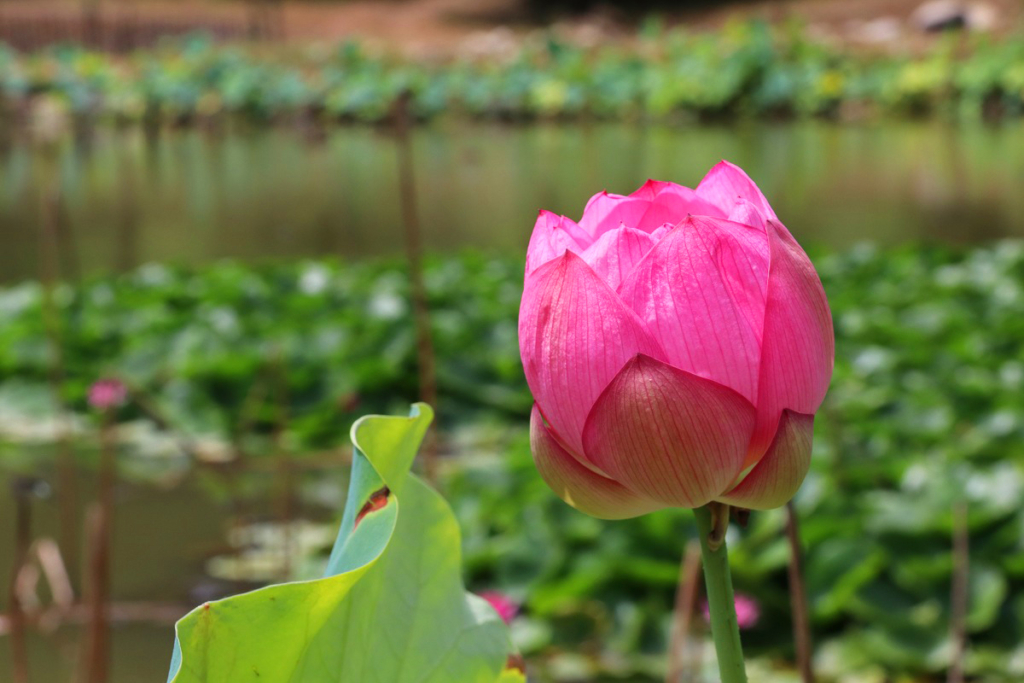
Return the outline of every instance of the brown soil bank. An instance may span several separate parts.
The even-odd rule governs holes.
[[[443,57],[470,52],[499,50],[541,27],[530,7],[532,0],[351,0],[340,2],[295,0],[7,0],[0,4],[0,38],[26,48],[57,41],[80,41],[111,49],[127,49],[151,43],[158,35],[206,28],[223,39],[261,39],[293,41],[358,39],[372,46],[416,57]],[[800,18],[818,37],[867,46],[894,47],[914,46],[929,39],[919,24],[922,5],[974,13],[984,25],[980,29],[1003,34],[1020,27],[1024,6],[1019,0],[750,0],[743,2],[714,2],[707,0],[673,0],[654,3],[666,26],[683,25],[698,29],[718,27],[730,19],[758,17],[774,22]],[[549,26],[567,39],[590,43],[630,40],[640,17],[621,8],[632,3],[605,4],[567,0],[569,6],[579,4],[592,7],[580,13],[559,9],[542,11],[550,20]]]

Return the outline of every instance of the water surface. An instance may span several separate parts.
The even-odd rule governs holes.
[[[1024,126],[1019,121],[995,127],[953,126],[935,122],[884,122],[841,126],[819,121],[718,127],[652,127],[624,124],[565,126],[447,125],[417,129],[412,140],[424,243],[433,251],[450,251],[468,247],[510,253],[522,253],[538,209],[546,208],[577,218],[589,196],[600,189],[626,194],[650,176],[693,186],[716,161],[724,157],[746,168],[768,195],[784,223],[805,244],[841,248],[864,240],[888,244],[918,241],[969,243],[1024,234]],[[20,142],[0,151],[0,281],[10,282],[39,275],[40,235],[48,211],[60,231],[65,271],[120,271],[151,260],[198,264],[224,258],[255,260],[333,255],[351,259],[402,252],[395,141],[379,129],[336,128],[314,139],[288,128],[248,132],[187,130],[148,136],[140,129],[100,129],[84,141],[70,138],[52,148]],[[46,188],[56,188],[59,202],[45,201]]]
[[[576,217],[595,191],[629,192],[649,177],[695,185],[710,166],[723,157],[744,166],[770,197],[780,217],[803,243],[838,249],[863,241],[973,243],[1024,233],[1024,123],[993,127],[952,127],[937,123],[878,123],[840,126],[808,122],[694,128],[623,125],[507,127],[450,125],[417,129],[412,140],[424,243],[433,252],[470,248],[521,255],[539,207]],[[0,149],[0,283],[39,276],[46,224],[60,235],[63,274],[121,271],[152,260],[200,264],[223,258],[251,261],[333,255],[349,259],[402,253],[395,140],[372,128],[341,128],[313,140],[293,130],[277,129],[258,133],[192,130],[147,137],[141,130],[98,129],[88,140],[68,139],[53,147],[21,142]],[[220,548],[233,511],[193,481],[174,490],[127,482],[119,486],[113,561],[114,599],[194,605],[204,584],[203,560]],[[114,632],[114,683],[163,679],[170,653],[170,625],[120,625]],[[67,626],[55,635],[32,634],[29,647],[37,680],[68,680],[77,663],[77,629]],[[0,466],[0,586],[8,583],[13,507],[9,490],[11,475]],[[37,504],[36,533],[57,535],[55,501]],[[80,513],[93,493],[91,478],[82,477]],[[9,669],[8,647],[0,647],[0,681]]]

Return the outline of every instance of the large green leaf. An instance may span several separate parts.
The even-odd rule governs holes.
[[[486,601],[465,592],[460,575],[460,537],[457,523],[443,498],[410,473],[411,464],[433,414],[428,405],[416,404],[409,418],[368,416],[353,425],[354,457],[350,489],[341,527],[324,579],[278,585],[203,605],[179,621],[169,683],[256,681],[318,683],[322,682],[395,683],[491,683],[499,679],[511,649],[509,631]]]

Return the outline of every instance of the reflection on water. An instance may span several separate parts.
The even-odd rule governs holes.
[[[938,124],[891,123],[863,126],[800,124],[681,129],[612,125],[585,127],[437,127],[417,130],[414,141],[425,243],[436,251],[467,247],[521,253],[540,206],[577,217],[588,196],[600,188],[627,193],[649,176],[694,185],[712,164],[723,156],[744,166],[765,190],[783,219],[804,242],[840,247],[866,240],[888,243],[923,240],[971,242],[1024,233],[1024,126],[1018,123],[995,128],[952,128]],[[60,187],[59,222],[74,249],[63,254],[66,272],[122,270],[155,258],[193,264],[227,256],[247,260],[332,254],[349,258],[402,252],[394,141],[379,133],[364,128],[335,130],[313,143],[293,131],[219,134],[190,130],[148,139],[139,131],[100,130],[86,145],[69,140],[52,149],[20,143],[0,150],[0,282],[38,276],[45,188]],[[144,485],[120,485],[115,526],[113,594],[118,601],[164,601],[182,605],[201,601],[203,559],[219,549],[233,512],[193,483],[171,491]],[[114,682],[158,680],[166,670],[172,636],[170,626],[133,623],[114,629]],[[28,646],[37,680],[68,680],[77,662],[77,631],[72,626],[49,636],[33,633]],[[10,473],[0,473],[0,560],[12,558]],[[49,536],[57,535],[57,507],[51,499],[35,506],[35,532]],[[9,669],[9,648],[0,646],[0,681]],[[91,496],[95,482],[83,475],[81,505]],[[9,561],[0,561],[0,587],[9,585]]]
[[[111,566],[113,672],[110,683],[137,683],[141,681],[162,681],[166,676],[174,635],[171,623],[198,603],[251,588],[251,584],[212,579],[203,570],[208,557],[233,550],[225,540],[226,533],[241,519],[240,513],[257,517],[269,514],[273,475],[263,471],[249,473],[240,486],[244,494],[238,497],[227,497],[226,481],[219,477],[191,476],[173,485],[159,485],[122,474],[117,486]],[[57,683],[76,680],[74,673],[81,662],[80,643],[85,633],[81,609],[55,629],[29,628],[27,647],[33,681]],[[0,615],[6,614],[14,548],[13,530],[16,514],[11,485],[17,476],[10,463],[53,459],[48,449],[16,454],[19,446],[0,443]],[[31,531],[34,538],[59,538],[59,502],[52,496],[31,502]],[[86,466],[77,472],[76,518],[84,527],[86,508],[96,497],[96,475]],[[317,488],[328,491],[345,490],[346,477],[339,467],[316,473]],[[0,681],[7,683],[11,669],[11,648],[8,636],[0,628]],[[307,502],[295,511],[316,518],[330,518],[333,514]],[[55,489],[56,477],[51,467],[37,465],[32,469]],[[82,586],[84,563],[67,568],[75,585]],[[51,603],[45,577],[38,592],[44,607]],[[96,454],[86,451],[77,453],[80,461],[92,460]]]
[[[174,632],[167,620],[177,618],[176,607],[195,604],[206,597],[199,595],[204,557],[223,546],[223,533],[230,519],[225,505],[217,502],[192,481],[172,489],[143,484],[122,483],[118,484],[114,523],[114,542],[111,555],[113,599],[121,604],[134,604],[142,620],[126,622],[115,615],[113,633],[113,671],[111,683],[164,680]],[[84,630],[81,615],[51,632],[44,628],[29,629],[27,646],[32,681],[59,682],[75,680],[74,673],[81,661],[79,647]],[[6,613],[14,549],[12,530],[15,518],[15,506],[10,493],[14,474],[0,469],[0,605],[0,613]],[[53,497],[31,503],[32,537],[59,538],[58,503]],[[85,525],[85,506],[95,498],[95,477],[83,469],[78,476],[77,520]],[[10,639],[0,634],[0,681],[7,681],[12,669]],[[67,567],[75,584],[79,587],[84,566]],[[10,451],[16,446],[2,446],[0,461],[21,458]],[[51,604],[45,577],[40,581],[42,605]],[[56,477],[46,467],[40,474],[53,484]]]
[[[114,524],[117,541],[113,551],[113,598],[119,601],[163,601],[188,604],[195,601],[191,592],[202,573],[205,556],[223,546],[223,534],[228,525],[230,511],[227,506],[210,496],[193,480],[171,488],[141,483],[127,483],[122,479],[118,486]],[[14,557],[13,525],[15,506],[11,491],[15,474],[5,468],[0,470],[0,567],[0,584],[5,588],[0,604],[6,603],[6,589],[10,580],[10,559]],[[31,513],[33,537],[60,538],[58,501],[51,498],[33,501]],[[78,484],[77,519],[84,525],[87,505],[95,499],[95,475],[84,469],[75,476]],[[42,477],[55,487],[56,477],[49,467],[37,467]],[[81,578],[82,566],[72,566],[67,568],[76,585]],[[18,446],[5,445],[1,456],[17,458],[10,451]],[[125,571],[126,567],[140,567],[143,571]]]
[[[166,624],[141,623],[116,624],[112,630],[110,683],[132,683],[151,682],[160,683],[166,679],[174,635],[172,627]],[[44,683],[64,683],[81,679],[79,646],[85,635],[84,627],[76,625],[65,625],[53,633],[42,633],[34,628],[27,633],[27,650],[32,680]],[[10,649],[5,639],[0,640],[0,675],[7,676],[11,668],[8,662]]]
[[[542,207],[577,217],[588,196],[599,189],[628,193],[649,176],[692,185],[721,157],[744,166],[768,194],[782,219],[802,241],[840,248],[866,239],[886,243],[920,240],[971,242],[1024,233],[1024,127],[1017,122],[998,127],[954,127],[938,123],[886,123],[840,126],[817,122],[676,128],[624,125],[507,127],[494,125],[448,126],[419,129],[414,139],[424,238],[429,249],[448,250],[469,247],[516,252],[523,250],[537,210]],[[54,150],[18,143],[0,151],[0,281],[37,277],[44,188],[59,184],[62,197],[57,220],[74,248],[64,259],[88,272],[123,269],[153,259],[196,264],[224,257],[245,259],[332,255],[354,258],[402,251],[393,140],[368,128],[340,128],[313,142],[292,130],[229,133],[194,130],[147,138],[142,131],[98,130],[86,145],[69,138]]]

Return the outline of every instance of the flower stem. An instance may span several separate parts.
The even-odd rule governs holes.
[[[724,529],[728,519],[729,509],[727,505],[712,503],[706,506],[694,509],[700,540],[713,639],[719,664],[721,683],[747,683],[735,607],[731,575],[728,562],[728,555],[724,537]]]

